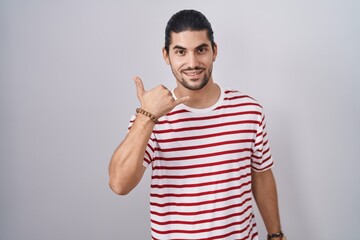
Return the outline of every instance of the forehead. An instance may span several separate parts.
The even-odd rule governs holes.
[[[174,46],[180,46],[188,49],[195,48],[202,44],[206,44],[211,45],[209,38],[208,40],[207,31],[205,30],[197,31],[193,31],[187,30],[189,31],[183,31],[178,33],[172,32],[171,35],[171,40],[170,49]]]

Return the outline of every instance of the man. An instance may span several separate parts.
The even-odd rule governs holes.
[[[203,14],[194,10],[183,10],[173,15],[166,27],[163,54],[166,63],[170,66],[178,86],[171,92],[162,85],[146,91],[140,78],[134,78],[141,107],[137,109],[137,114],[132,118],[128,134],[114,153],[109,166],[110,186],[115,193],[122,195],[129,193],[140,181],[147,166],[152,165],[150,204],[152,239],[259,239],[252,207],[252,193],[255,199],[269,234],[267,239],[283,239],[279,217],[276,188],[271,168],[273,164],[265,127],[265,120],[262,108],[253,98],[234,90],[225,90],[215,83],[212,76],[213,63],[217,55],[217,46],[214,40],[211,25]]]

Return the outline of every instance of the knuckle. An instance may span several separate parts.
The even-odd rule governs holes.
[[[158,85],[157,87],[156,85],[156,89],[161,90],[165,89],[166,88],[162,85]]]
[[[162,90],[165,92],[169,91],[168,88],[167,89],[164,85],[160,85]]]

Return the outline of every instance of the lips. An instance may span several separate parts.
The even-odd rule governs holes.
[[[199,75],[204,71],[202,70],[199,70],[195,71],[184,71],[184,74],[191,77],[195,77]]]

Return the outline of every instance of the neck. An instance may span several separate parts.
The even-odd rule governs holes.
[[[214,80],[210,80],[206,86],[199,90],[190,90],[178,85],[175,89],[174,92],[177,98],[183,97],[185,96],[189,96],[190,98],[185,104],[190,107],[193,108],[201,109],[210,107],[215,104],[218,100],[221,94],[221,91],[219,86],[212,81]]]

